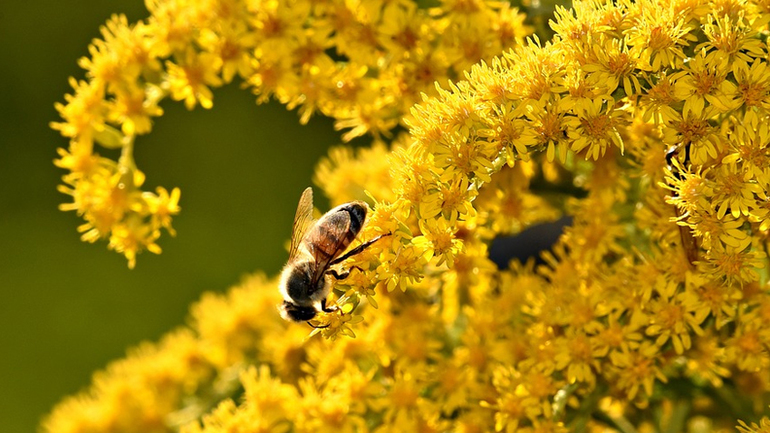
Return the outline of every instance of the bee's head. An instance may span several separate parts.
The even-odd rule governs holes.
[[[313,319],[317,314],[317,310],[312,306],[302,306],[286,301],[285,301],[277,307],[282,318],[288,321],[299,322],[305,322]]]

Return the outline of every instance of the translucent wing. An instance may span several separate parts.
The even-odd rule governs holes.
[[[315,285],[324,275],[328,269],[332,261],[344,251],[352,240],[349,229],[350,227],[350,215],[346,212],[337,212],[332,214],[328,214],[323,217],[323,223],[313,228],[308,235],[309,239],[310,252],[314,258],[315,267],[311,284]]]
[[[308,187],[304,191],[301,197],[296,211],[292,229],[292,234],[289,255],[290,259],[294,258],[298,252],[300,244],[301,244],[307,232],[308,228],[312,225],[313,219],[313,195],[312,188]]]

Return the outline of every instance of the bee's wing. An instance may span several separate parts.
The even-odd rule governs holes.
[[[313,195],[312,188],[308,187],[304,191],[298,204],[292,228],[292,234],[289,253],[289,258],[292,259],[297,255],[299,248],[307,232],[308,228],[312,225],[313,219]]]
[[[308,243],[310,247],[310,251],[314,258],[315,267],[311,284],[315,284],[323,277],[334,259],[341,255],[346,249],[352,239],[350,231],[351,220],[348,212],[337,212],[332,214],[328,214],[322,217],[322,222],[314,228],[308,235]]]

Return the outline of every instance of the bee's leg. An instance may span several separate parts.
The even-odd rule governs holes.
[[[353,266],[343,273],[339,273],[335,270],[331,269],[327,271],[327,274],[329,274],[333,276],[336,280],[343,280],[347,278],[349,276],[352,269],[357,269],[363,273],[363,269],[357,266]]]
[[[316,326],[311,323],[310,322],[310,321],[305,322],[311,327],[315,329],[322,329],[327,328],[331,325],[328,324],[323,326]]]
[[[324,297],[321,302],[322,311],[328,313],[336,311],[338,308],[337,306],[327,307],[326,304],[326,300]]]
[[[329,266],[332,266],[341,262],[352,256],[357,255],[377,241],[383,237],[388,236],[392,234],[391,232],[384,234],[380,235],[362,244],[351,250],[345,254],[337,258],[330,262]]]

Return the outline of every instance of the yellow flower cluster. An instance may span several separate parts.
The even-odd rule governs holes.
[[[80,228],[86,241],[109,238],[111,248],[125,255],[133,268],[136,254],[146,249],[158,254],[159,227],[170,229],[171,216],[178,213],[179,190],[158,189],[156,194],[140,190],[144,177],[133,163],[133,145],[137,136],[151,132],[152,118],[164,114],[158,103],[167,97],[183,102],[188,109],[213,107],[213,89],[239,78],[264,102],[272,97],[298,111],[304,124],[315,111],[336,119],[336,128],[346,130],[345,141],[367,133],[388,136],[422,94],[435,94],[435,84],[462,77],[463,72],[476,62],[501,54],[503,50],[519,44],[530,31],[523,23],[524,16],[508,4],[489,0],[449,0],[427,10],[411,0],[312,1],[296,0],[148,0],[149,19],[130,25],[124,16],[114,16],[102,29],[103,39],[95,40],[79,63],[87,72],[87,81],[72,81],[74,93],[65,97],[67,103],[55,105],[64,121],[51,125],[71,140],[69,150],[61,150],[57,165],[70,171],[61,190],[75,199],[61,208],[76,211],[88,222]],[[116,163],[94,151],[94,143],[110,149],[122,149],[122,156]]]
[[[758,425],[752,422],[750,426],[746,423],[744,421],[740,421],[737,427],[740,433],[765,433],[770,432],[770,419],[767,417],[763,417]]]
[[[557,35],[547,44],[534,43],[473,67],[464,81],[450,82],[412,109],[405,121],[411,132],[363,150],[335,149],[318,166],[315,179],[334,204],[367,197],[373,209],[358,240],[393,233],[342,264],[352,273],[335,287],[333,300],[340,308],[315,318],[316,330],[281,322],[274,306],[279,300],[275,281],[256,276],[225,296],[209,295],[193,308],[193,331],[182,331],[109,367],[88,391],[59,405],[43,425],[46,432],[138,431],[225,432],[420,432],[717,431],[737,425],[743,433],[767,432],[767,419],[757,422],[770,392],[770,296],[767,263],[770,168],[770,46],[766,43],[770,6],[762,1],[621,0],[576,2],[572,10],[559,9],[552,26]],[[491,241],[565,214],[573,221],[541,263],[513,261],[501,270],[488,258]]]

